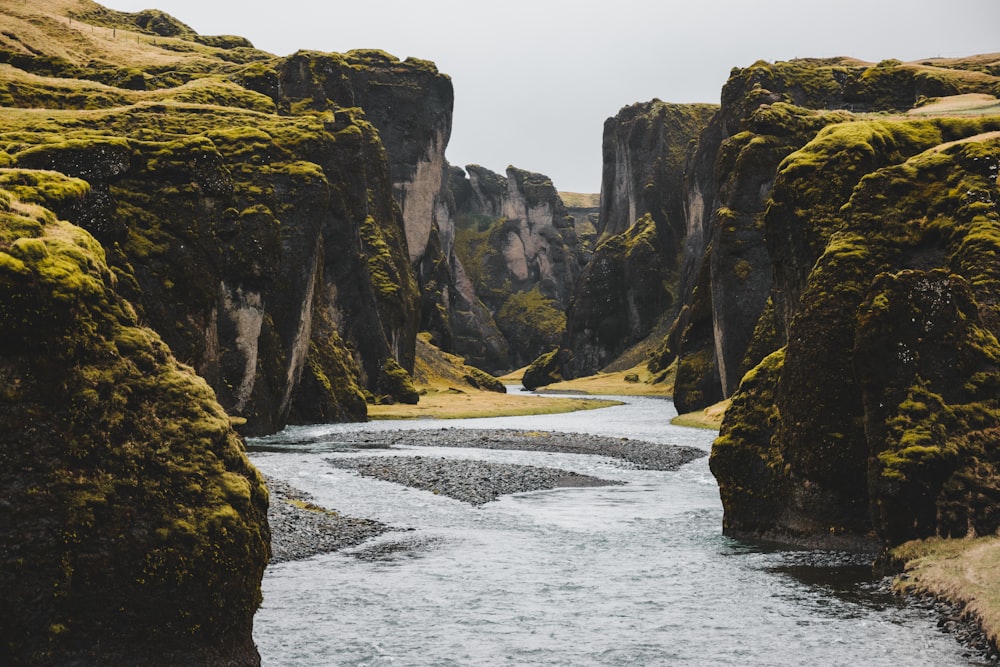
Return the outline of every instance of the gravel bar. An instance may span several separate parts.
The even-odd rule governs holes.
[[[505,494],[567,487],[619,485],[623,483],[551,468],[480,461],[417,456],[387,456],[383,457],[346,457],[326,459],[332,466],[342,469],[354,470],[363,476],[371,477],[443,495],[475,505],[483,505]]]
[[[281,480],[265,476],[265,480],[270,493],[268,516],[271,531],[272,563],[276,563],[307,558],[317,554],[335,551],[356,545],[392,529],[384,524],[373,520],[345,517],[336,512],[314,504],[310,495],[293,487]]]
[[[707,454],[702,450],[629,439],[567,433],[500,429],[489,430],[442,428],[431,430],[364,431],[338,435],[338,443],[325,439],[324,445],[342,445],[345,451],[405,446],[425,446],[520,450],[597,455],[613,458],[640,469],[670,471]],[[445,495],[475,505],[482,505],[506,494],[571,486],[601,486],[621,483],[550,468],[416,456],[380,457],[341,457],[327,459],[331,465],[388,481]],[[268,515],[272,536],[272,563],[294,560],[355,546],[395,528],[373,520],[347,517],[315,504],[313,497],[280,479],[266,477],[271,499]]]
[[[402,445],[517,450],[596,455],[608,457],[624,461],[639,469],[667,471],[675,470],[687,463],[707,455],[705,451],[697,448],[663,444],[631,439],[572,433],[502,429],[483,430],[475,429],[444,428],[389,431],[359,431],[350,434],[351,443],[360,448],[393,447]]]

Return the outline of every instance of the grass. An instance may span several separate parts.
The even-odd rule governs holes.
[[[1000,114],[1000,100],[991,95],[975,93],[969,93],[947,97],[937,98],[908,111],[908,115],[993,115]]]
[[[705,408],[704,410],[679,415],[671,420],[671,424],[681,426],[714,430],[719,430],[724,416],[731,402],[729,399],[720,402]]]
[[[673,367],[666,372],[655,375],[648,370],[644,362],[630,369],[614,372],[600,372],[591,376],[558,382],[544,387],[537,393],[573,393],[591,395],[656,396],[671,397],[673,392]],[[501,378],[505,383],[519,384],[526,369],[519,369]]]
[[[377,420],[430,418],[449,419],[551,414],[610,407],[620,402],[577,398],[543,398],[531,395],[508,394],[474,388],[468,381],[470,370],[459,357],[444,352],[432,344],[429,333],[420,333],[417,339],[414,383],[421,395],[417,405],[392,404],[368,406],[368,418]],[[519,384],[520,376],[516,372],[499,379],[504,384]]]
[[[600,194],[581,193],[565,192],[559,191],[559,196],[567,208],[598,208],[600,204]]]
[[[976,619],[991,642],[996,645],[1000,636],[1000,536],[970,539],[943,539],[935,538],[908,542],[891,551],[894,557],[905,562],[904,573],[894,583],[896,590],[906,593],[929,593],[939,598],[962,605],[965,611]]]
[[[469,389],[433,390],[421,395],[419,403],[415,405],[369,405],[368,416],[376,420],[433,418],[438,419],[455,419],[512,416],[526,416],[561,413],[602,408],[622,404],[618,401],[580,398],[552,398],[528,395],[503,394],[467,388]]]

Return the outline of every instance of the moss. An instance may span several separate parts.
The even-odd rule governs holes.
[[[375,402],[386,401],[397,401],[408,404],[417,404],[419,400],[419,393],[414,386],[410,374],[403,369],[395,359],[388,357],[383,363],[377,384],[378,396]]]
[[[389,245],[381,233],[381,229],[373,217],[369,215],[361,225],[361,232],[366,246],[368,257],[368,264],[373,285],[378,293],[383,299],[390,300],[398,297],[403,288],[399,270],[395,262]]]
[[[889,543],[920,536],[996,530],[997,520],[987,503],[997,495],[994,457],[981,447],[998,422],[995,394],[998,347],[996,231],[1000,218],[993,204],[996,194],[997,118],[941,118],[924,120],[870,119],[832,125],[782,163],[764,220],[779,281],[773,293],[775,308],[788,339],[784,363],[770,395],[758,397],[760,410],[777,407],[777,426],[769,431],[767,460],[779,460],[787,467],[780,475],[758,475],[749,464],[720,459],[720,472],[735,495],[726,501],[727,523],[736,530],[824,534],[832,527],[863,538],[872,530]],[[760,434],[734,432],[729,439],[720,438],[719,451],[763,448]],[[761,497],[778,498],[777,504],[760,505],[745,489]]]
[[[764,358],[760,364],[745,375],[723,418],[719,435],[713,444],[710,460],[710,467],[719,484],[720,493],[725,510],[724,531],[730,535],[759,536],[770,531],[785,499],[787,470],[777,435],[781,417],[775,400],[775,392],[785,359],[785,347]]]
[[[90,193],[90,185],[82,179],[70,178],[58,172],[12,169],[0,169],[0,188],[13,194],[21,203],[36,204],[50,208],[58,209],[82,200]]]
[[[503,305],[497,315],[499,325],[513,346],[528,349],[535,347],[542,341],[548,342],[550,346],[557,343],[566,326],[566,316],[561,310],[555,307],[555,301],[544,297],[537,286],[528,291],[514,293]]]
[[[561,381],[559,357],[559,350],[555,349],[538,357],[526,369],[521,382],[526,390],[532,390]]]
[[[701,386],[704,382],[706,377],[711,377],[715,369],[714,349],[704,349],[693,353],[686,354],[679,360],[675,385],[675,391],[684,395],[688,404],[695,405],[703,404],[706,400]]]
[[[267,492],[209,387],[188,368],[178,364],[156,334],[138,325],[133,309],[114,292],[115,281],[99,244],[88,233],[35,210],[34,238],[19,238],[0,249],[0,348],[0,373],[15,392],[6,392],[0,402],[0,451],[11,465],[2,482],[6,497],[19,508],[17,521],[4,527],[3,543],[20,545],[4,552],[3,583],[13,610],[1,623],[17,637],[1,651],[18,659],[72,655],[96,658],[115,654],[139,661],[169,646],[250,643],[248,627],[260,599],[259,581],[268,557]],[[13,209],[27,211],[8,194],[4,198]],[[5,236],[11,233],[6,217],[0,223]]]

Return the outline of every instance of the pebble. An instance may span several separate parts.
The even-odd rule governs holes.
[[[707,453],[695,448],[671,446],[630,439],[555,432],[503,430],[478,430],[444,428],[431,430],[365,431],[339,435],[338,444],[346,451],[392,448],[400,445],[524,450],[597,455],[614,458],[631,467],[652,470],[673,470]],[[571,486],[615,485],[620,483],[553,468],[418,456],[393,457],[342,457],[326,459],[334,467],[357,470],[361,474],[440,494],[475,505],[482,505],[506,494]],[[346,517],[333,510],[316,505],[312,496],[279,479],[267,477],[266,482],[272,496],[268,515],[272,536],[272,564],[299,559],[356,546],[394,528],[373,520]],[[384,542],[377,550],[393,549]]]
[[[691,447],[667,445],[632,439],[573,433],[503,429],[484,430],[452,428],[387,431],[362,431],[351,434],[359,448],[390,448],[402,445],[518,450],[597,455],[618,459],[638,469],[671,471],[707,454],[704,450]]]
[[[386,525],[374,520],[345,517],[336,512],[314,504],[310,495],[293,487],[281,480],[265,475],[265,481],[270,493],[268,516],[271,532],[272,564],[307,558],[318,554],[331,552],[357,545],[391,529]]]
[[[618,485],[622,483],[552,468],[480,461],[417,456],[395,456],[391,457],[359,457],[326,459],[328,463],[337,468],[356,470],[359,474],[446,496],[475,505],[482,505],[507,494],[572,486],[597,486]]]

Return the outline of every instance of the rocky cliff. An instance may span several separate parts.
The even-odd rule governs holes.
[[[876,65],[845,58],[768,63],[759,62],[747,68],[734,70],[722,93],[722,107],[702,134],[685,176],[686,241],[680,277],[680,314],[652,366],[661,369],[676,357],[678,362],[675,400],[682,411],[699,409],[733,393],[743,375],[782,342],[783,331],[762,320],[760,315],[784,302],[780,292],[772,299],[771,279],[785,271],[784,264],[772,261],[762,219],[778,168],[784,158],[811,140],[822,127],[846,120],[848,111],[859,113],[904,111],[921,101],[944,95],[997,93],[997,81],[988,58],[912,63],[885,61]]]
[[[995,443],[1000,419],[1000,319],[997,312],[1000,241],[1000,190],[997,179],[1000,156],[1000,117],[929,117],[876,119],[853,117],[829,126],[784,160],[776,172],[768,204],[761,218],[774,277],[765,330],[776,332],[782,346],[743,377],[712,453],[711,466],[720,484],[728,534],[774,538],[813,544],[897,543],[915,537],[993,534],[999,526],[994,506],[1000,492]]]
[[[459,225],[456,249],[473,288],[488,311],[507,344],[508,357],[489,361],[484,367],[491,371],[514,368],[525,365],[543,352],[556,346],[565,328],[565,314],[572,296],[572,290],[588,257],[576,231],[576,220],[568,213],[549,177],[510,166],[504,177],[477,165],[469,165],[467,184],[458,183],[457,190],[465,192],[459,199],[458,217]]]
[[[125,280],[105,263],[105,252],[91,235],[41,207],[68,208],[94,196],[86,182],[50,172],[0,169],[0,489],[0,585],[7,600],[0,613],[0,661],[4,664],[64,664],[259,665],[251,633],[253,615],[261,600],[260,580],[269,556],[266,488],[244,455],[243,445],[208,385],[189,367],[179,363],[156,333],[140,324],[135,309],[115,291]]]
[[[11,26],[0,42],[4,106],[24,109],[0,121],[5,160],[16,167],[56,170],[88,181],[89,197],[58,212],[93,233],[107,249],[111,266],[123,277],[122,290],[174,351],[208,380],[229,412],[245,419],[247,433],[271,432],[288,423],[365,418],[365,400],[417,400],[409,379],[420,316],[421,286],[428,312],[438,292],[428,278],[449,257],[453,238],[443,153],[450,132],[451,82],[426,61],[397,59],[375,50],[333,55],[304,52],[279,60],[235,38],[202,38],[164,14],[111,12],[91,2],[52,1],[39,6],[5,8]],[[80,21],[106,26],[107,35]]]
[[[597,246],[575,289],[565,333],[558,356],[560,376],[567,378],[595,374],[631,346],[647,337],[661,318],[668,315],[675,306],[677,278],[685,234],[683,187],[686,161],[694,140],[699,136],[717,108],[711,105],[673,105],[656,100],[626,107],[605,123],[603,141],[603,169]]]

